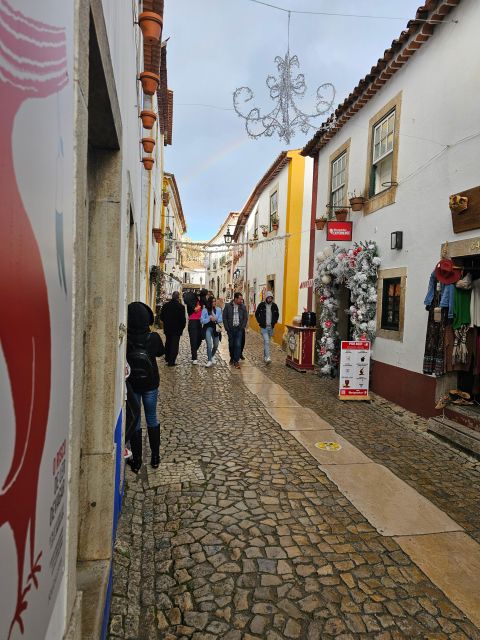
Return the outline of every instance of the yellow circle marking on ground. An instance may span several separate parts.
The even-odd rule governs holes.
[[[317,442],[314,446],[322,450],[331,451],[337,451],[341,449],[342,447],[339,443],[335,442]]]

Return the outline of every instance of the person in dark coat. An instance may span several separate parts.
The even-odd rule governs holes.
[[[164,304],[160,314],[160,318],[163,324],[164,332],[166,337],[165,352],[165,359],[168,366],[176,366],[176,359],[178,355],[180,338],[186,326],[186,320],[185,307],[180,302],[180,292],[174,291],[170,301]]]
[[[264,343],[264,360],[266,364],[271,364],[270,351],[270,341],[273,335],[274,328],[279,319],[279,311],[278,307],[274,301],[272,292],[266,291],[265,300],[260,303],[256,309],[255,316],[260,328]]]
[[[224,305],[223,316],[223,323],[228,336],[230,356],[230,363],[239,368],[239,362],[242,352],[242,338],[248,322],[248,313],[243,301],[242,293],[235,292],[233,301]]]
[[[160,457],[159,451],[160,445],[160,427],[156,412],[159,384],[159,373],[156,358],[162,356],[165,352],[163,343],[158,333],[149,331],[154,321],[153,311],[143,302],[133,302],[128,305],[127,360],[131,370],[129,380],[138,402],[143,404],[146,421],[151,452],[151,466],[156,469],[159,465]],[[134,473],[138,473],[142,463],[142,443],[141,418],[139,414],[134,433],[129,437],[133,456],[130,465]]]

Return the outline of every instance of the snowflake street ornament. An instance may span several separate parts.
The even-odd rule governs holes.
[[[269,75],[265,81],[272,100],[276,101],[276,105],[269,113],[262,115],[258,107],[253,107],[249,110],[250,104],[254,97],[253,91],[248,87],[241,87],[236,89],[233,95],[233,107],[238,116],[244,119],[246,131],[251,138],[257,139],[263,136],[271,137],[275,133],[288,144],[295,135],[298,129],[306,135],[310,129],[317,129],[313,121],[331,110],[335,99],[335,86],[330,83],[325,83],[319,86],[316,93],[316,99],[315,114],[306,114],[299,109],[294,101],[296,97],[303,98],[307,90],[304,74],[295,72],[301,66],[297,55],[290,56],[290,49],[289,44],[285,57],[277,56],[275,60],[278,76]],[[328,125],[322,126],[329,128],[336,124],[333,117]],[[290,11],[287,19],[290,26]]]
[[[270,137],[275,133],[288,144],[298,129],[306,135],[311,128],[316,128],[312,121],[331,110],[335,97],[335,89],[332,83],[325,83],[318,87],[316,95],[316,113],[306,114],[301,111],[295,103],[295,96],[303,97],[307,91],[304,75],[300,73],[294,77],[295,69],[300,67],[297,55],[290,56],[289,50],[284,58],[278,56],[274,59],[279,73],[278,78],[271,75],[267,77],[266,84],[269,90],[271,99],[276,101],[276,107],[266,115],[262,115],[258,107],[254,107],[247,112],[248,104],[254,97],[252,90],[246,86],[236,89],[233,95],[233,105],[236,113],[246,121],[245,125],[248,135],[252,138],[256,139],[262,136]],[[241,107],[246,107],[245,112]]]

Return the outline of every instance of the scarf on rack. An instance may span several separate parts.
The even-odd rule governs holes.
[[[466,344],[467,339],[467,335],[469,327],[466,325],[464,325],[454,330],[454,341],[452,357],[453,364],[466,364],[468,357],[468,352]]]

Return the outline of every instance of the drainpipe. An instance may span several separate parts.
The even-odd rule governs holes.
[[[311,222],[310,233],[309,256],[309,262],[308,279],[312,279],[314,276],[315,250],[315,222],[317,210],[318,174],[318,152],[314,159],[313,171],[312,188]],[[307,309],[312,312],[313,302],[313,287],[309,287],[307,297]]]

